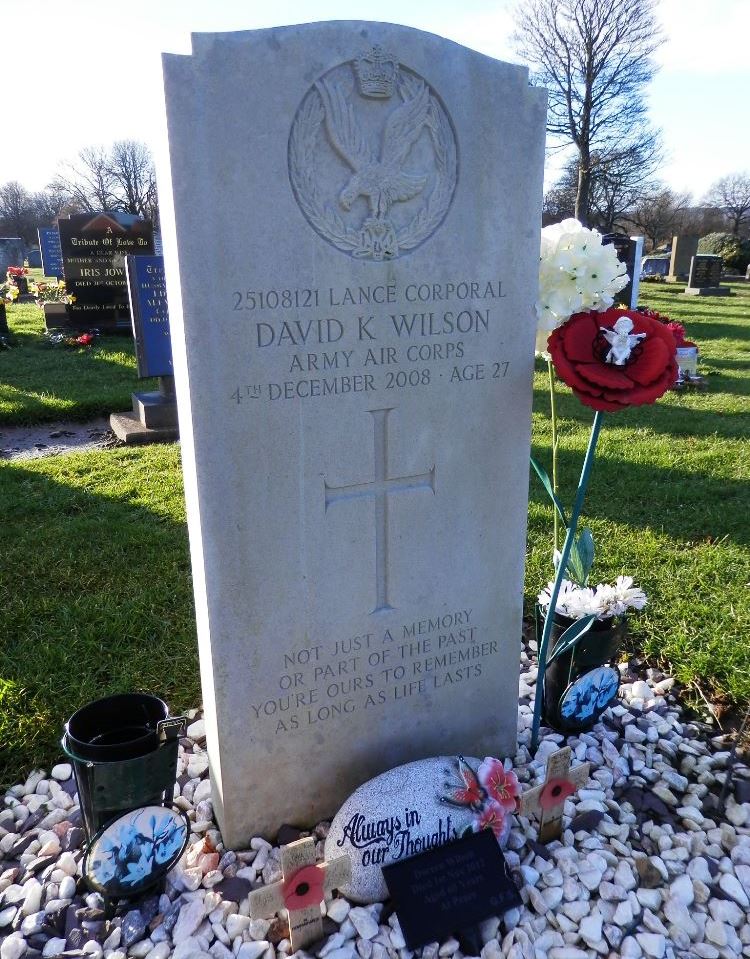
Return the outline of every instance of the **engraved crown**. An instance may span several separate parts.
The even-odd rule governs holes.
[[[361,53],[355,61],[354,66],[358,79],[361,94],[366,97],[377,98],[388,98],[392,96],[395,90],[395,82],[399,64],[394,56],[384,51],[379,45],[375,45],[368,51]]]

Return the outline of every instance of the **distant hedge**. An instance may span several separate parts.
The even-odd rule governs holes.
[[[710,233],[699,241],[698,251],[701,253],[721,255],[724,263],[724,268],[740,273],[744,273],[750,261],[750,239],[741,239],[732,233]]]

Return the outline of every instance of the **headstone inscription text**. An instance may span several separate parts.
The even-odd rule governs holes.
[[[62,279],[64,275],[59,233],[56,227],[38,228],[38,235],[42,260],[42,267],[45,276]]]
[[[127,254],[153,255],[153,229],[150,221],[129,218],[127,223],[120,222],[115,214],[99,213],[86,213],[59,219],[58,224],[66,288],[76,299],[67,308],[69,320],[83,326],[111,329],[130,327],[130,320],[124,259]]]
[[[173,367],[163,257],[155,256],[126,256],[125,261],[131,317],[136,347],[136,357],[139,377],[164,376],[173,376]]]
[[[510,909],[520,906],[522,901],[502,851],[499,847],[491,830],[485,829],[404,861],[392,863],[382,869],[390,895],[394,898],[400,925],[409,950],[444,938],[492,916],[501,916]]]
[[[526,71],[418,31],[386,24],[339,22],[225,35],[195,35],[191,56],[164,55],[169,162],[159,166],[163,235],[183,451],[211,772],[224,842],[234,847],[286,820],[303,824],[331,813],[359,783],[394,765],[445,751],[482,755],[515,749],[517,680],[528,482],[531,386],[544,130],[544,92],[528,86]],[[228,118],[225,103],[245,101],[255,90],[249,110]]]

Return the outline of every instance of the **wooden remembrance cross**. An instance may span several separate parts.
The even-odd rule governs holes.
[[[545,782],[541,785],[528,790],[522,793],[519,811],[523,815],[537,814],[540,820],[539,831],[539,842],[546,843],[562,835],[562,818],[565,799],[589,779],[590,763],[585,763],[577,766],[571,770],[571,747],[565,747],[550,755],[547,764]]]
[[[281,847],[282,882],[260,888],[250,893],[249,902],[251,919],[266,918],[283,908],[288,909],[291,945],[294,952],[322,938],[323,933],[321,907],[325,894],[345,884],[351,877],[351,861],[348,854],[325,863],[316,864],[315,841],[311,838],[305,838]]]

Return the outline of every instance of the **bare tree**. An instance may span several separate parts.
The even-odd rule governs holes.
[[[629,219],[643,234],[652,250],[670,239],[676,233],[681,231],[690,206],[691,199],[688,194],[679,194],[662,186],[649,196],[643,199],[629,215]]]
[[[17,181],[10,181],[0,186],[0,221],[3,230],[13,236],[21,237],[27,241],[32,240],[34,233],[34,212],[33,199],[30,193]]]
[[[567,218],[573,217],[575,213],[575,201],[577,189],[577,166],[571,177],[571,165],[568,164],[560,178],[544,195],[542,222],[542,226],[558,223]]]
[[[703,204],[691,206],[686,209],[682,217],[680,227],[683,232],[703,237],[711,233],[725,232],[727,223],[725,214],[714,206]]]
[[[116,199],[113,179],[109,166],[109,157],[107,152],[102,146],[91,146],[81,149],[76,160],[63,163],[58,174],[49,187],[64,194],[78,207],[84,212],[92,212],[115,209]]]
[[[535,81],[548,88],[548,132],[560,140],[571,142],[577,150],[578,170],[575,214],[584,224],[589,225],[590,205],[595,156],[609,154],[619,142],[640,130],[646,123],[646,107],[641,93],[654,74],[653,54],[662,41],[654,15],[654,0],[526,0],[517,10],[515,42],[520,55],[531,65]]]
[[[728,219],[734,235],[739,236],[740,230],[744,225],[750,211],[750,175],[744,172],[731,174],[716,181],[710,188],[705,202],[721,210]]]
[[[77,212],[78,208],[72,205],[67,195],[61,190],[52,186],[49,186],[43,190],[32,195],[32,202],[38,226],[49,226],[54,224],[63,212]]]
[[[132,140],[115,141],[110,151],[108,170],[114,184],[120,206],[123,211],[156,220],[157,208],[155,173],[152,157],[149,149],[145,143]]]
[[[591,158],[591,175],[589,199],[589,225],[605,233],[621,228],[630,221],[629,212],[647,197],[653,195],[657,188],[655,175],[662,160],[662,154],[659,133],[646,127],[639,137],[626,138],[615,144],[607,153],[594,153]],[[579,180],[579,165],[577,157],[572,157],[566,165],[560,178],[545,196],[543,212],[544,225],[575,215],[575,206]]]
[[[132,140],[115,141],[108,149],[102,146],[90,146],[82,149],[74,161],[63,164],[48,189],[64,196],[70,206],[83,212],[118,211],[157,219],[158,209],[153,161],[149,149],[145,143]]]
[[[628,138],[611,145],[608,151],[594,154],[592,158],[592,179],[590,197],[590,221],[603,232],[612,232],[629,220],[628,213],[656,190],[655,176],[662,161],[662,152],[659,133],[645,125],[639,136]]]

